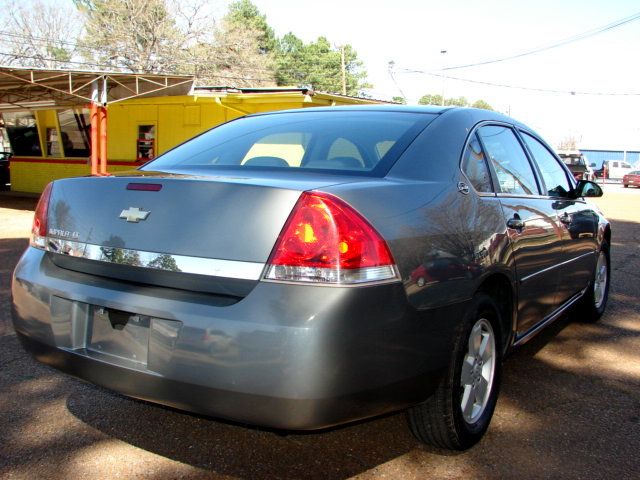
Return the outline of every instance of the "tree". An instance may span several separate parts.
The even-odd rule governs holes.
[[[8,65],[15,65],[44,68],[69,68],[72,59],[76,51],[76,46],[73,42],[80,30],[77,12],[66,7],[44,2],[40,0],[32,0],[25,2],[3,2],[2,9],[6,16],[0,27],[3,32],[0,42],[0,47],[4,53],[0,54],[0,63]]]
[[[276,38],[273,29],[267,24],[266,15],[262,14],[256,6],[249,0],[239,0],[229,5],[228,13],[226,17],[227,22],[244,26],[258,32],[257,39],[259,47],[262,53],[268,53],[273,51],[276,46]]]
[[[477,100],[471,105],[464,95],[456,98],[445,98],[444,104],[447,106],[453,106],[466,107],[471,106],[475,108],[480,108],[490,110],[494,110],[486,101],[482,100]],[[418,103],[425,105],[442,105],[442,96],[437,94],[435,95],[427,94],[420,98]]]
[[[465,97],[461,96],[462,97],[452,98],[446,98],[445,101],[445,105],[450,106],[455,106],[464,107],[469,106],[469,102],[468,101]]]
[[[472,107],[476,108],[489,110],[493,111],[494,110],[490,104],[489,104],[485,101],[481,99],[476,101],[472,104]]]
[[[316,41],[306,44],[292,33],[288,33],[278,41],[276,52],[276,78],[279,85],[295,85],[299,87],[308,87],[318,90],[337,93],[342,93],[342,49],[344,49],[344,62],[346,93],[350,95],[357,95],[365,88],[370,87],[365,82],[366,72],[363,68],[363,63],[357,58],[357,53],[351,45],[343,45],[340,49],[332,47],[327,38],[319,37]]]
[[[559,151],[560,150],[577,150],[578,140],[575,136],[567,136],[561,140],[558,146]]]
[[[239,87],[267,87],[276,85],[274,69],[273,55],[266,50],[274,33],[266,23],[266,17],[260,14],[256,7],[248,1],[241,1],[231,5],[228,12],[214,30],[212,38],[202,40],[187,49],[189,59],[186,73],[195,73],[196,83],[202,85],[223,85]]]
[[[425,94],[427,95],[423,95],[419,100],[418,103],[422,105],[442,105],[442,97],[443,96],[439,95]]]
[[[261,46],[261,42],[264,38],[263,32],[253,26],[234,21],[227,15],[215,32],[213,44],[201,44],[191,50],[196,63],[196,83],[203,85],[230,85],[238,87],[267,87],[276,85],[272,57]]]
[[[84,49],[84,56],[94,60],[98,63],[112,69],[122,69],[134,72],[145,73],[175,72],[184,57],[184,46],[186,39],[191,37],[178,29],[175,17],[171,15],[164,0],[131,1],[127,0],[75,0],[85,18],[85,35],[81,42]]]
[[[392,99],[393,102],[405,105],[407,103],[405,98],[401,96],[396,96],[392,97]]]

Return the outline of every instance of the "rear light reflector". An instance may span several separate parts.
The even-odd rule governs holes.
[[[46,240],[48,224],[48,211],[53,182],[50,182],[45,188],[40,197],[35,210],[30,241],[30,245],[37,248],[46,249]]]
[[[278,239],[269,259],[265,275],[265,280],[307,282],[325,284],[356,284],[386,282],[399,280],[398,271],[388,246],[380,235],[353,207],[336,197],[325,193],[311,192],[304,192],[297,202]]]

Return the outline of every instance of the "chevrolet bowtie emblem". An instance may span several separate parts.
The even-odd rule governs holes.
[[[148,216],[150,212],[144,211],[137,207],[129,207],[129,209],[121,211],[119,218],[126,219],[127,222],[137,223],[141,220],[145,220]]]

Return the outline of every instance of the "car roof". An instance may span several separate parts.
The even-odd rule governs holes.
[[[459,107],[422,105],[413,106],[385,104],[377,104],[373,105],[357,105],[335,106],[304,108],[281,110],[266,112],[259,112],[250,116],[270,115],[274,115],[287,113],[331,112],[358,111],[365,111],[369,112],[373,111],[388,112],[419,113],[424,113],[439,114],[449,110],[455,109]]]
[[[448,117],[461,115],[473,118],[475,122],[484,121],[492,121],[505,122],[519,127],[529,131],[534,132],[531,128],[514,119],[499,112],[471,107],[420,105],[373,104],[375,105],[357,105],[304,108],[281,110],[266,112],[259,112],[246,117],[269,115],[277,115],[293,113],[307,113],[330,112],[334,113],[343,112],[378,112],[401,113],[417,113],[441,115],[444,114]]]

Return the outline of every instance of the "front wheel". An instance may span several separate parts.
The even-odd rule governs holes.
[[[598,254],[595,270],[587,291],[581,301],[580,308],[578,309],[579,319],[586,322],[594,322],[600,319],[606,308],[609,293],[610,281],[610,255],[608,243],[604,242]]]
[[[484,294],[477,294],[472,301],[454,343],[450,365],[432,397],[408,411],[409,425],[413,433],[419,440],[437,447],[459,450],[463,450],[472,446],[480,440],[488,428],[497,400],[501,375],[501,360],[500,323],[499,310],[491,298]]]

